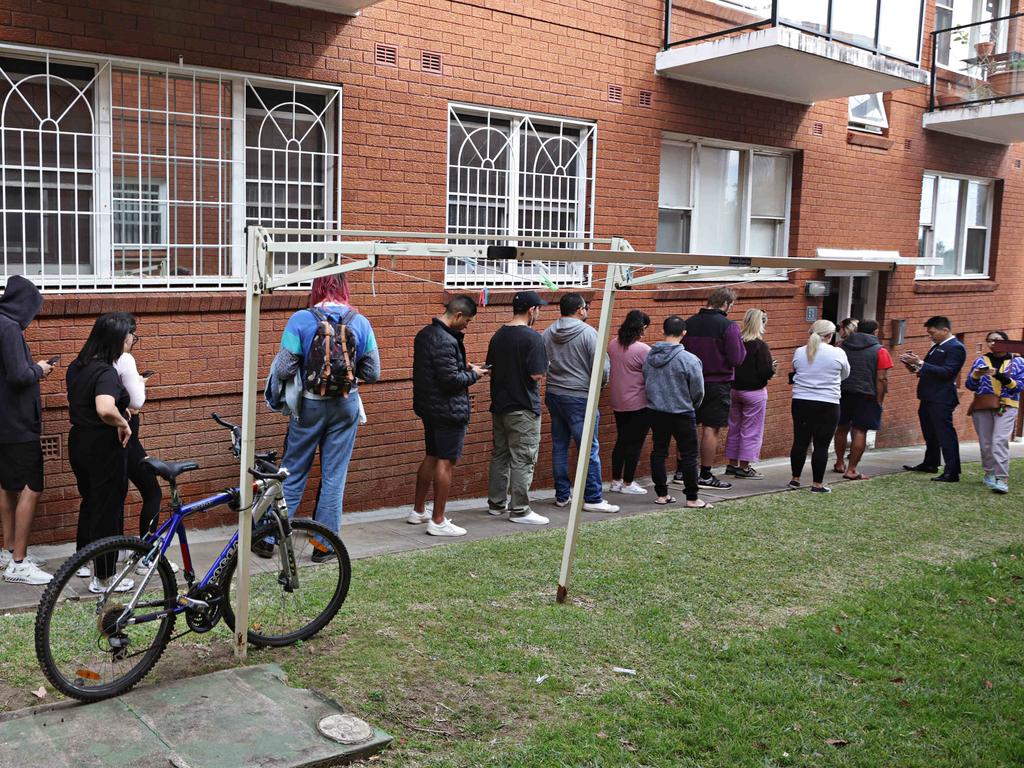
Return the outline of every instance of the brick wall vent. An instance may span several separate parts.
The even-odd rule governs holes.
[[[639,106],[648,108],[652,106],[653,100],[653,95],[651,90],[639,90]]]
[[[823,136],[824,130],[824,126],[822,122],[817,122],[817,121],[812,124],[811,134],[815,136]]]
[[[903,147],[905,151],[911,151],[913,146],[912,138],[911,140],[910,138],[904,140],[904,147]]]
[[[397,46],[377,43],[375,47],[375,62],[377,65],[392,66],[397,66]]]
[[[62,445],[60,435],[54,435],[52,436],[42,436],[40,440],[42,452],[44,459],[55,459],[60,460],[62,452],[61,449]]]
[[[436,74],[442,74],[442,56],[438,53],[423,51],[421,55],[421,71]]]
[[[617,85],[608,85],[608,100],[611,102],[622,103],[623,99],[623,90],[621,86]]]
[[[1020,170],[1022,167],[1022,160],[1020,159],[1015,159],[1014,164],[1015,169]]]

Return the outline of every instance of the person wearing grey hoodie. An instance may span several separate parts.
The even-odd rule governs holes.
[[[52,371],[52,363],[44,360],[33,362],[23,333],[41,309],[43,298],[37,287],[19,274],[8,277],[0,303],[0,507],[4,544],[0,559],[6,581],[39,585],[47,584],[52,577],[38,567],[40,562],[27,555],[27,545],[37,504],[43,489],[43,460],[41,446],[41,402],[39,381]]]
[[[561,317],[544,331],[543,338],[549,362],[545,400],[551,418],[552,460],[556,496],[555,506],[564,507],[570,503],[571,487],[567,470],[570,437],[581,450],[583,424],[588,401],[590,380],[597,343],[597,331],[585,323],[587,315],[587,302],[578,293],[569,293],[562,296],[559,303]],[[602,477],[597,430],[600,417],[598,412],[590,453],[590,460],[585,488],[583,509],[587,511],[613,513],[619,511],[619,507],[604,501],[602,491]],[[604,384],[608,381],[610,365],[605,355],[603,371]]]
[[[645,390],[651,415],[653,442],[650,460],[651,470],[657,496],[656,505],[674,503],[675,499],[668,494],[668,481],[666,465],[671,440],[675,438],[680,467],[684,477],[685,506],[689,508],[710,509],[711,505],[698,498],[698,445],[695,415],[704,397],[703,367],[699,358],[684,349],[682,340],[686,333],[686,320],[674,314],[663,322],[664,340],[653,345],[643,365]]]

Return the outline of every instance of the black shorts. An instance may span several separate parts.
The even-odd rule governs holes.
[[[732,386],[730,382],[706,382],[704,397],[696,413],[696,422],[705,426],[719,428],[727,426],[731,404],[731,392]]]
[[[43,459],[40,440],[27,442],[0,444],[0,488],[7,491],[18,492],[27,487],[36,492],[43,491]]]
[[[858,394],[845,394],[841,396],[839,426],[850,426],[864,431],[880,429],[883,409],[874,396]]]
[[[426,455],[440,459],[449,460],[455,463],[461,456],[468,425],[445,422],[423,420]]]

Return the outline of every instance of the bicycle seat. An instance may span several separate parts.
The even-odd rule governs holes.
[[[180,462],[166,462],[150,457],[143,459],[140,463],[141,466],[145,466],[152,472],[170,482],[172,482],[182,473],[199,468],[199,464],[192,460]]]

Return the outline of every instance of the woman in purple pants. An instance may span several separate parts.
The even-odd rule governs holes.
[[[758,479],[764,477],[749,464],[758,460],[762,442],[767,400],[767,384],[776,372],[777,364],[763,338],[768,316],[766,311],[759,309],[748,309],[744,316],[740,334],[747,352],[742,364],[736,369],[733,384],[726,447],[727,466],[725,472],[737,478]]]

